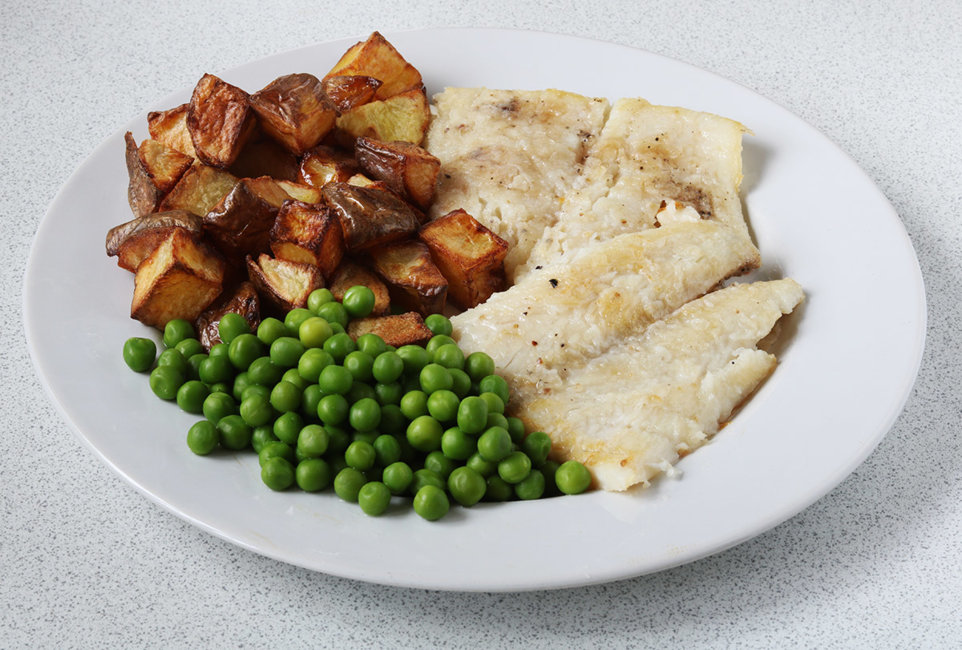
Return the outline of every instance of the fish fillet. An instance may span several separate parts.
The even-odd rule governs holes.
[[[505,260],[505,269],[510,279],[516,265],[525,261],[545,229],[553,224],[564,196],[579,182],[583,163],[588,150],[600,131],[609,107],[608,101],[556,90],[527,91],[474,88],[449,88],[434,97],[435,113],[424,146],[441,161],[442,168],[435,201],[428,216],[436,218],[456,209],[462,208],[509,243],[509,252]]]
[[[776,357],[755,347],[782,315],[791,312],[804,298],[799,284],[789,279],[730,286],[694,300],[578,368],[570,369],[565,383],[533,398],[523,393],[512,407],[531,429],[551,432],[553,451],[560,460],[576,459],[588,466],[600,488],[621,491],[637,483],[645,484],[676,462],[679,457],[703,445],[776,366]]]
[[[487,302],[452,318],[455,334],[464,352],[483,351],[489,353],[516,393],[535,393],[561,384],[571,369],[604,353],[607,349],[694,298],[709,291],[725,279],[758,264],[756,247],[737,231],[716,222],[698,221],[621,235],[606,241],[593,243],[571,259],[534,270],[507,290],[493,295]]]
[[[621,233],[644,230],[672,220],[715,220],[729,225],[749,237],[738,192],[742,177],[741,140],[747,129],[738,122],[712,114],[674,107],[653,105],[642,99],[622,99],[615,102],[600,134],[585,161],[581,182],[568,194],[558,215],[533,248],[527,262],[515,271],[518,278],[535,266],[581,248],[592,240],[609,238]]]

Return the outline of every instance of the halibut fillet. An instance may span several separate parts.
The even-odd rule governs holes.
[[[630,233],[588,246],[570,260],[559,262],[534,270],[506,291],[494,294],[486,302],[451,318],[456,337],[464,352],[487,351],[516,394],[532,394],[561,386],[570,371],[601,355],[624,338],[638,332],[690,300],[708,292],[725,279],[757,266],[759,257],[753,244],[734,229],[710,220],[670,225],[637,233]]]
[[[546,228],[553,224],[565,196],[579,181],[585,156],[602,128],[609,108],[609,101],[556,90],[523,91],[476,88],[448,88],[434,97],[435,112],[424,146],[442,162],[435,202],[429,212],[430,218],[436,218],[456,209],[463,209],[509,243],[509,251],[504,263],[507,277],[512,280],[514,267],[528,259],[531,250]]]
[[[676,462],[679,457],[702,446],[775,368],[776,357],[755,347],[783,315],[791,312],[803,299],[802,288],[791,278],[730,286],[694,300],[578,368],[570,369],[565,383],[531,399],[525,395],[512,407],[529,429],[551,432],[552,452],[558,460],[577,459],[591,470],[598,487],[608,490],[623,490],[635,484],[645,484]]]

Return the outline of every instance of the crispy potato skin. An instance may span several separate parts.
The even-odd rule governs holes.
[[[346,246],[349,251],[362,250],[405,238],[417,231],[423,216],[409,205],[391,192],[371,187],[358,187],[348,183],[332,182],[322,188],[323,199],[334,211],[340,222]]]
[[[434,199],[440,167],[439,159],[420,146],[403,141],[385,142],[366,137],[359,137],[355,142],[355,157],[364,173],[371,178],[382,181],[392,190],[414,203],[423,210],[428,208]]]
[[[129,177],[128,190],[128,202],[135,217],[140,217],[155,211],[163,198],[164,192],[155,185],[140,156],[139,148],[130,131],[125,136],[125,159]]]
[[[246,92],[210,74],[205,74],[195,86],[188,108],[186,121],[197,158],[208,165],[223,168],[229,167],[235,160],[256,126],[256,119]]]
[[[257,139],[252,139],[245,145],[236,159],[229,169],[231,173],[240,178],[254,178],[264,176],[268,176],[276,180],[297,181],[299,177],[299,158],[271,139],[262,137]]]
[[[328,146],[320,145],[305,154],[301,159],[299,171],[299,181],[319,189],[330,182],[345,182],[359,171],[358,165],[354,157]]]
[[[449,295],[460,307],[469,308],[485,302],[492,293],[506,289],[506,283],[503,261],[508,250],[508,243],[481,224],[464,210],[456,210],[424,225],[418,236],[429,247],[433,259],[449,284]]]
[[[430,108],[424,89],[414,89],[382,100],[376,100],[356,107],[338,117],[336,123],[341,142],[347,146],[355,138],[365,136],[386,142],[403,141],[418,144],[422,142],[430,124]]]
[[[384,99],[413,88],[420,88],[423,84],[422,78],[417,69],[406,61],[403,57],[380,33],[375,31],[364,41],[360,42],[349,48],[324,78],[326,80],[335,76],[354,75],[370,76],[382,82],[375,95],[376,99]]]
[[[373,333],[379,336],[389,345],[400,347],[408,344],[423,345],[433,336],[433,332],[424,324],[423,317],[418,312],[409,312],[401,314],[371,317],[353,320],[348,324],[347,332],[354,340],[366,333]]]
[[[423,242],[412,239],[377,247],[370,251],[371,259],[375,270],[387,283],[393,300],[404,307],[417,311],[422,314],[441,313],[444,308],[449,284],[432,260],[429,249]]]
[[[183,104],[168,110],[151,112],[147,115],[148,129],[152,139],[158,140],[173,149],[193,158],[197,157],[187,125],[188,104]]]
[[[270,245],[275,257],[289,261],[310,264],[317,266],[325,278],[330,278],[341,262],[345,249],[343,237],[338,218],[330,207],[322,204],[314,205],[297,201],[286,201],[279,211],[272,227],[270,238]]]
[[[157,211],[166,211],[183,209],[203,218],[234,186],[238,180],[235,176],[225,171],[196,162],[184,174],[175,186],[164,198]]]
[[[212,346],[222,342],[218,328],[220,320],[228,312],[241,314],[247,321],[252,331],[256,331],[260,321],[260,299],[253,284],[249,281],[243,281],[230,293],[223,296],[198,316],[194,324],[200,342],[204,348],[209,351]]]
[[[325,78],[322,82],[325,93],[333,104],[338,114],[342,114],[358,106],[373,101],[382,82],[374,77],[362,75],[333,75]]]
[[[339,266],[331,279],[329,288],[337,301],[342,300],[346,291],[351,287],[357,285],[363,285],[371,289],[375,296],[375,304],[372,312],[374,316],[386,314],[390,307],[390,295],[387,286],[377,275],[359,264],[345,259]]]
[[[168,237],[174,228],[180,228],[186,230],[192,238],[199,240],[203,235],[202,220],[198,217],[182,209],[168,212],[154,213],[139,217],[110,229],[106,238],[106,252],[108,256],[118,256],[118,266],[134,273],[140,263],[163,241]]]
[[[311,74],[299,73],[282,76],[276,79],[263,89],[251,96],[251,106],[258,116],[263,129],[290,152],[299,156],[318,144],[333,128],[337,114],[334,105],[328,97],[320,80]]]
[[[246,256],[264,253],[270,250],[270,234],[280,206],[288,195],[271,179],[264,177],[256,179],[243,178],[203,218],[205,233],[219,250],[224,253],[230,263],[235,266],[243,265]]]
[[[324,280],[318,268],[311,265],[274,259],[265,254],[261,254],[256,261],[250,256],[246,257],[246,262],[249,278],[262,298],[281,316],[292,309],[306,306],[308,295],[314,290],[324,286]]]
[[[222,289],[225,271],[225,266],[218,254],[202,243],[195,241],[184,229],[176,228],[140,264],[135,275],[135,285],[130,317],[162,330],[170,320],[181,318],[192,321],[217,298]]]

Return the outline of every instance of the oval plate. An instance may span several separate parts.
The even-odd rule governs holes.
[[[57,407],[89,447],[124,479],[161,506],[217,536],[264,555],[314,570],[375,583],[448,590],[505,591],[584,585],[635,576],[692,561],[744,541],[793,516],[837,485],[872,451],[897,418],[914,383],[924,344],[925,300],[919,265],[897,214],[865,174],[827,138],[789,112],[741,86],[678,61],[623,46],[545,33],[476,29],[434,29],[386,35],[423,76],[429,94],[449,85],[536,89],[552,87],[611,99],[636,95],[657,103],[708,111],[740,121],[755,132],[745,140],[743,195],[747,214],[765,262],[757,277],[793,277],[805,287],[808,302],[789,322],[789,342],[780,352],[780,367],[713,442],[680,462],[681,478],[659,480],[649,489],[620,494],[595,493],[563,498],[456,509],[440,523],[430,525],[402,506],[374,519],[329,493],[270,492],[260,481],[255,454],[200,458],[186,449],[185,431],[197,419],[152,396],[145,376],[129,372],[120,358],[121,343],[131,336],[157,334],[128,318],[133,279],[103,253],[107,229],[128,219],[123,133],[130,129],[138,139],[146,136],[146,115],[138,116],[97,148],[62,188],[38,229],[25,277],[24,316],[28,341],[38,373]],[[253,92],[280,75],[307,71],[321,77],[356,39],[348,39],[276,55],[223,73],[223,79]],[[153,109],[171,108],[189,98],[190,89],[157,102]],[[63,314],[71,314],[70,336],[64,336]]]

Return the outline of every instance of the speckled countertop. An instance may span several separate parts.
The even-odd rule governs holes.
[[[0,165],[2,342],[0,356],[0,647],[663,647],[959,647],[962,643],[962,385],[960,292],[962,278],[962,6],[957,2],[790,2],[659,0],[648,2],[461,2],[456,9],[437,2],[266,3],[238,0],[228,5],[175,0],[159,3],[103,1],[3,3],[0,7]],[[149,502],[101,463],[66,425],[41,388],[26,347],[21,314],[23,274],[33,235],[55,193],[96,145],[157,98],[193,85],[200,70],[216,72],[262,56],[321,41],[430,26],[497,26],[573,34],[635,46],[681,60],[730,78],[781,104],[822,130],[861,165],[895,206],[918,253],[928,294],[928,341],[920,375],[901,417],[875,452],[842,484],[810,508],[772,530],[725,552],[673,570],[608,585],[522,594],[457,594],[383,587],[313,573],[256,555],[205,533]]]

